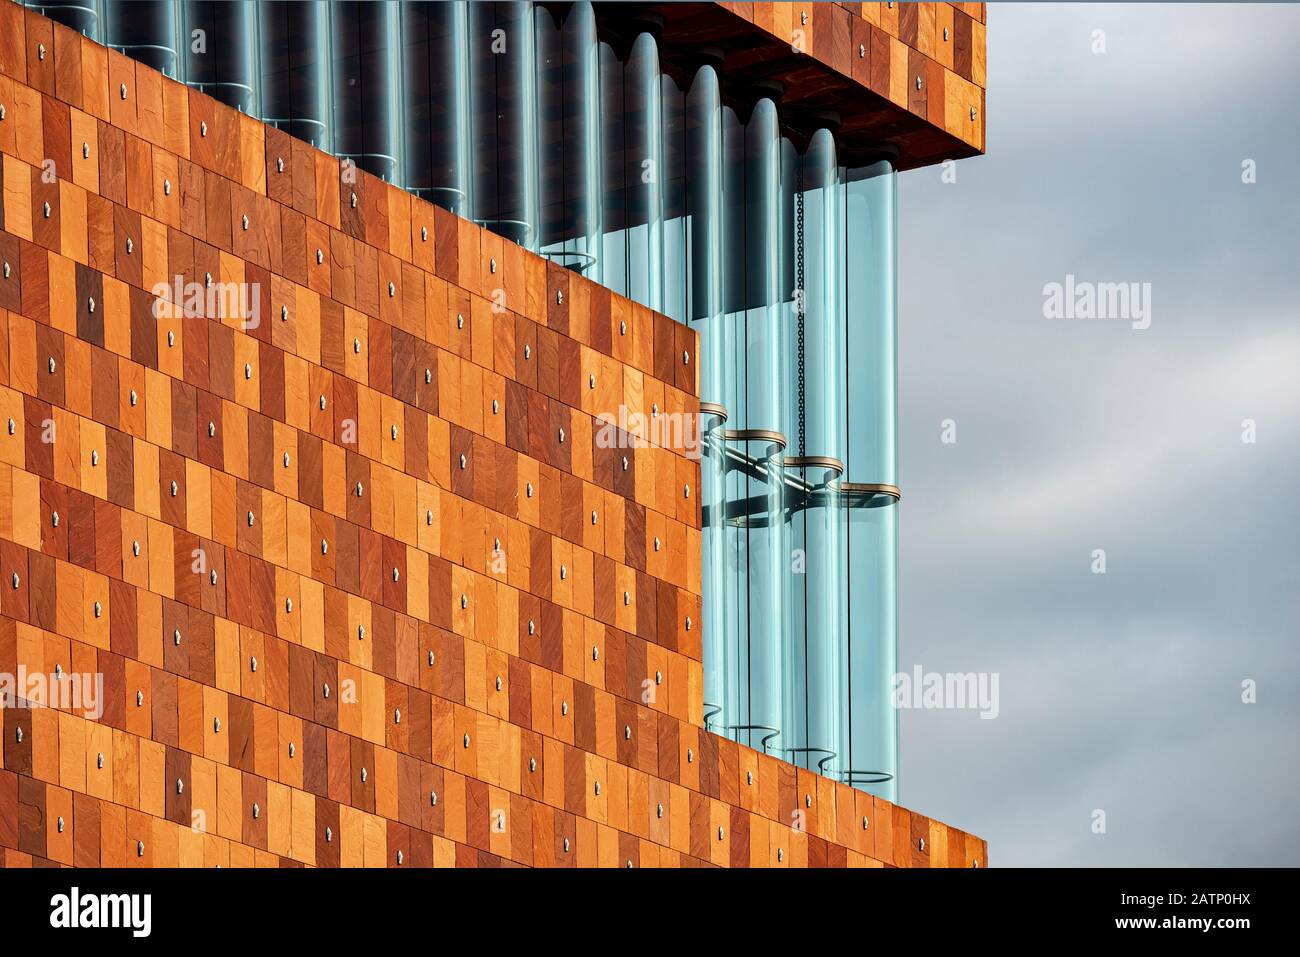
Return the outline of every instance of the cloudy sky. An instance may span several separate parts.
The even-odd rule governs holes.
[[[938,168],[902,174],[899,181],[900,613],[900,669],[999,674],[1000,716],[982,721],[976,711],[904,711],[901,719],[901,802],[989,839],[993,865],[1300,865],[1300,820],[1292,808],[1300,783],[1300,180],[1300,64],[1294,53],[1300,6],[992,4],[988,14],[988,155],[958,163],[956,183],[943,184]],[[1151,327],[1139,331],[1123,320],[1044,319],[1044,286],[1069,274],[1081,281],[1151,283]],[[956,443],[940,442],[944,419],[956,421]],[[1257,704],[1241,702],[1246,679],[1257,682]],[[1105,549],[1106,574],[1092,573],[1094,549]],[[1242,163],[1254,160],[1258,182],[1242,184]],[[1256,422],[1256,442],[1242,442],[1244,419]],[[1091,832],[1096,809],[1105,811],[1106,834]],[[1095,30],[1105,31],[1105,53],[1092,53]]]

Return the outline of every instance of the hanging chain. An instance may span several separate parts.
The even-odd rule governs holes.
[[[798,160],[798,183],[796,193],[796,301],[797,327],[797,383],[798,405],[798,447],[800,456],[806,455],[805,437],[806,433],[805,416],[806,398],[805,359],[805,314],[808,306],[805,287],[804,234],[804,175],[803,158]]]

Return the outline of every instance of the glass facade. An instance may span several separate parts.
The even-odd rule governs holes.
[[[80,0],[30,4],[50,17],[637,301],[698,331],[703,443],[704,720],[716,732],[884,796],[895,797],[897,726],[889,695],[896,661],[895,265],[894,171],[880,152],[844,152],[832,119],[786,113],[779,88],[729,83],[725,63],[697,50],[689,64],[663,52],[651,16],[617,4],[358,2]]]

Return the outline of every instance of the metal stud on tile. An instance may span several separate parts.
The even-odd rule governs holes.
[[[865,58],[866,54],[866,49],[865,44],[860,44],[858,50],[858,54],[859,58]]]
[[[393,424],[390,429],[390,440],[397,440],[399,432],[397,424]]]
[[[37,49],[38,55],[38,59],[42,61],[45,59],[46,53],[46,48],[43,43],[39,43]]]
[[[167,334],[167,341],[169,347],[173,347],[175,340],[175,334],[173,330],[169,330]]]
[[[284,169],[284,161],[282,157],[277,157],[276,163],[277,173],[282,173]]]
[[[921,90],[923,86],[923,82],[922,77],[918,75],[915,79],[916,89]]]
[[[17,743],[21,743],[23,740],[23,730],[21,726],[17,726],[15,735]]]
[[[924,838],[918,838],[918,849],[920,852],[924,852],[926,848],[926,843]]]
[[[593,646],[592,653],[592,658],[594,662],[599,660],[599,646]]]
[[[533,497],[533,487],[531,483],[526,483],[526,497],[530,498]]]
[[[101,602],[97,601],[94,604],[94,617],[98,618],[102,617],[102,606]]]
[[[134,245],[132,237],[127,237],[125,245],[126,250],[127,254],[132,254]]]
[[[943,32],[943,41],[949,41],[949,27],[944,27]]]
[[[570,849],[570,841],[568,837],[564,837],[562,845],[564,853],[568,853]]]
[[[433,514],[431,510],[426,510],[426,525],[431,526],[433,523]]]
[[[625,335],[626,333],[626,321],[620,321],[619,328],[620,336]]]
[[[104,754],[100,751],[97,755],[97,769],[103,769],[105,761]]]
[[[91,463],[92,467],[97,466],[99,462],[99,454],[97,450],[92,450],[91,457]]]
[[[977,116],[977,110],[973,106],[970,110],[970,117],[971,121],[975,120]]]
[[[598,522],[598,514],[594,509],[591,514],[591,524],[595,526]]]
[[[428,237],[428,232],[427,227],[422,226],[420,234],[421,236],[421,241],[427,241]]]
[[[431,384],[432,373],[430,368],[426,368],[424,378],[426,384]]]
[[[777,861],[782,862],[784,858],[784,852],[782,848],[777,848]]]
[[[325,830],[325,838],[327,843],[331,843],[333,835],[331,828],[327,826]]]
[[[563,289],[556,289],[556,304],[562,304],[564,300]]]
[[[140,553],[140,544],[138,540],[133,540],[132,547],[133,556],[138,557]]]
[[[624,455],[621,462],[623,471],[627,471],[629,467],[629,462],[628,458]]]
[[[255,673],[257,670],[257,658],[254,656],[250,656],[250,671]]]
[[[323,684],[322,693],[324,699],[328,699],[330,696],[330,687],[328,683]]]
[[[567,566],[563,564],[560,567],[560,579],[563,580],[567,579]]]
[[[52,513],[52,524],[56,529],[59,525],[60,518],[59,513],[56,511]]]
[[[528,634],[531,635],[535,634],[535,624],[534,620],[530,619],[527,626],[528,628]]]
[[[501,676],[497,675],[495,679],[495,690],[499,692],[502,690],[502,685],[503,685]]]
[[[659,408],[657,403],[652,403],[651,412],[652,410],[652,417],[657,417],[659,413]]]
[[[143,857],[144,855],[145,846],[143,841],[137,841],[137,857]]]
[[[10,263],[6,261],[3,266],[3,276],[6,280],[10,277],[11,273],[11,267]]]
[[[427,662],[429,666],[433,666],[436,660],[436,656],[434,652],[430,650],[427,657]]]
[[[625,606],[630,605],[630,592],[625,590],[623,593],[623,602]]]
[[[252,527],[255,522],[255,514],[250,510],[247,514],[247,522],[248,526]]]
[[[529,344],[525,344],[524,348],[523,353],[525,360],[530,359],[531,353],[531,348]]]
[[[397,850],[395,858],[396,864],[400,866],[403,862],[404,859],[402,850]]]
[[[656,670],[655,675],[655,684],[658,685],[662,684],[663,677],[661,670]]]
[[[565,441],[566,435],[565,430],[561,427],[558,431],[558,438],[560,443],[563,444]]]
[[[170,484],[170,493],[172,497],[176,497],[178,493],[178,487],[177,483],[173,480]]]
[[[497,271],[497,263],[495,258],[490,258],[489,263],[489,267],[490,273],[495,274]]]
[[[624,734],[626,740],[630,740],[632,735],[632,730],[630,725],[625,725]]]
[[[693,763],[694,757],[693,749],[688,748],[687,757],[688,763]]]
[[[174,645],[178,647],[181,643],[182,637],[181,633],[179,629],[174,629],[173,637]]]
[[[89,314],[94,314],[96,307],[96,303],[93,297],[88,298],[87,306]]]
[[[754,778],[752,771],[747,771],[747,785],[752,787]]]
[[[209,421],[208,425],[207,430],[209,437],[214,437],[216,429],[215,428],[215,424],[213,421]]]
[[[659,538],[655,536],[653,543],[653,547],[656,552],[661,550],[661,542]]]
[[[599,781],[595,781],[594,786],[594,794],[598,796],[601,792],[601,785]]]
[[[137,707],[142,707],[144,702],[144,696],[142,690],[137,691],[136,699]]]
[[[184,788],[182,779],[178,778],[175,783],[176,794],[180,794],[183,793]]]
[[[392,570],[392,579],[396,584],[400,579],[400,570],[395,566]]]
[[[395,297],[395,284],[391,280],[388,284],[388,294],[390,298]]]
[[[323,250],[317,247],[316,254],[316,261],[318,265],[323,264]]]
[[[121,83],[119,89],[120,100],[127,100],[128,90],[127,86],[125,83]]]
[[[163,184],[164,188],[164,194],[169,196],[171,193],[171,183],[169,179],[165,179]]]
[[[467,466],[467,459],[466,455],[462,453],[459,457],[459,466],[463,471]]]
[[[463,736],[463,748],[467,749],[470,747],[471,739],[469,734],[465,733]]]
[[[529,769],[530,773],[535,773],[536,769],[536,758],[530,758],[529,763]]]
[[[215,569],[210,572],[210,584],[214,586],[217,584],[218,579],[218,575]]]
[[[462,593],[460,600],[460,604],[462,609],[466,609],[468,605],[468,600],[467,595]]]
[[[52,211],[51,206],[49,202],[45,202],[43,205],[43,218],[50,218]]]
[[[201,121],[200,126],[200,133],[201,137],[206,137],[207,133],[207,126],[206,121]]]
[[[362,767],[360,771],[360,779],[362,783],[366,782],[368,778],[368,772],[366,768]]]
[[[691,631],[693,623],[691,616],[687,616],[685,620],[685,627],[687,631]]]
[[[54,373],[57,367],[56,361],[52,356],[48,358],[47,367],[50,374]]]
[[[810,808],[812,803],[811,795],[806,793],[805,798],[805,807]]]
[[[288,468],[291,460],[289,452],[286,451],[283,455],[283,459],[282,460],[284,468]]]
[[[358,625],[357,630],[357,634],[358,640],[364,640],[366,633],[364,625]]]
[[[358,481],[355,487],[355,494],[357,498],[363,497],[364,487],[362,482]]]
[[[290,742],[288,752],[290,758],[293,759],[296,755],[296,745],[294,742]]]
[[[9,418],[8,423],[8,434],[12,436],[16,433],[16,423],[13,418]]]
[[[20,585],[20,579],[19,574],[15,572],[12,576],[11,581],[13,589],[17,590]]]
[[[251,379],[252,373],[252,369],[251,364],[246,363],[244,369],[244,373],[246,381],[247,380]]]
[[[62,678],[63,671],[61,663],[56,663],[54,671],[54,675],[57,680]]]
[[[356,208],[358,204],[358,199],[357,195],[354,191],[350,193],[350,204],[352,208]]]
[[[281,319],[282,321],[286,321],[288,317],[288,312],[287,305],[282,305],[280,313]]]
[[[430,802],[431,806],[436,806],[438,800],[436,791],[431,790],[430,795]]]
[[[862,819],[862,830],[869,830],[869,819],[865,815]]]
[[[717,832],[717,837],[719,841],[723,840],[725,832],[723,826],[719,825]]]
[[[220,733],[221,727],[221,723],[220,718],[214,717],[213,722],[213,729],[214,733]]]
[[[463,329],[464,323],[464,319],[463,314],[458,313],[456,321],[457,323],[457,329]]]
[[[134,407],[138,403],[138,398],[137,394],[135,390],[131,390],[129,395],[129,399],[130,405]]]
[[[499,401],[493,398],[491,407],[493,415],[498,414],[499,408]]]
[[[322,394],[319,397],[319,407],[322,411],[326,410],[327,406],[327,401],[326,396]]]
[[[657,803],[656,810],[656,814],[657,818],[662,818],[664,812],[663,803]]]
[[[562,716],[567,716],[569,707],[567,701],[562,701],[561,712]]]

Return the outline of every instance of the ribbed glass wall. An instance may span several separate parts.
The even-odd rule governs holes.
[[[697,330],[701,389],[705,720],[718,733],[892,798],[894,794],[897,729],[889,692],[895,661],[894,173],[889,161],[861,152],[845,155],[831,119],[787,112],[778,86],[730,85],[725,60],[697,49],[689,66],[662,48],[651,16],[617,4],[463,3],[242,0],[230,3],[83,0],[32,4],[47,15],[288,132]]]

